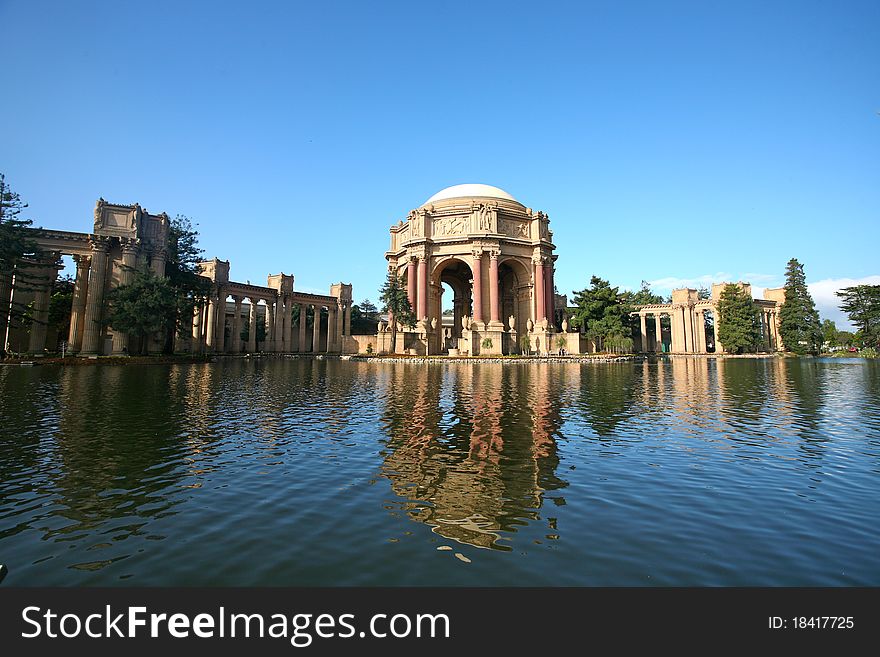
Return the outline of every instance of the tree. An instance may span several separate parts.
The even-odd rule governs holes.
[[[630,316],[634,309],[633,298],[656,303],[657,296],[652,294],[644,282],[641,290],[636,293],[626,292],[620,293],[618,287],[611,287],[609,282],[594,275],[591,279],[589,288],[573,292],[575,305],[573,312],[572,325],[584,327],[586,334],[594,343],[597,351],[612,347],[618,350],[626,346],[626,339],[630,340],[635,320]]]
[[[397,325],[411,326],[415,324],[414,313],[408,298],[406,286],[402,276],[398,275],[394,269],[390,268],[384,285],[380,292],[380,300],[383,304],[383,310],[388,313],[391,330],[391,348],[392,354],[396,348]]]
[[[70,275],[59,278],[55,282],[49,304],[48,317],[48,324],[50,329],[57,330],[58,341],[66,341],[69,335],[70,321],[73,300],[75,281]]]
[[[791,259],[786,266],[785,301],[780,311],[780,335],[786,350],[798,354],[817,353],[822,345],[822,330],[818,313],[812,298],[807,288],[803,266],[797,259]]]
[[[206,299],[212,284],[210,280],[200,275],[198,264],[202,258],[203,251],[198,246],[198,234],[189,218],[183,215],[177,215],[170,223],[169,229],[167,259],[164,272],[175,294],[175,309],[165,317],[166,327],[166,337],[165,350],[167,354],[173,351],[173,338],[176,333],[184,335],[191,330],[195,306]]]
[[[377,307],[368,299],[364,299],[360,304],[353,305],[351,311],[351,325],[353,334],[358,335],[370,335],[376,332],[379,319],[379,312]]]
[[[704,286],[700,286],[697,291],[697,298],[700,300],[707,300],[711,298],[711,294],[710,289]]]
[[[826,319],[822,322],[821,326],[823,337],[823,345],[827,345],[829,347],[834,347],[839,345],[838,330],[834,321]]]
[[[22,324],[27,318],[28,310],[26,305],[15,301],[14,289],[22,290],[31,289],[34,279],[31,270],[35,263],[33,258],[28,257],[37,255],[39,249],[33,240],[32,220],[20,218],[21,211],[29,206],[22,202],[19,194],[11,190],[6,183],[4,174],[0,173],[0,358],[5,356],[7,328],[11,325]]]
[[[661,304],[664,302],[663,297],[652,292],[647,281],[642,280],[640,290],[636,292],[624,292],[624,300],[631,305],[642,305]]]
[[[107,321],[116,330],[142,338],[141,343],[146,348],[146,338],[161,336],[168,327],[169,319],[175,317],[179,311],[182,299],[169,278],[155,276],[150,272],[136,271],[129,283],[111,290],[108,294],[110,305]]]
[[[874,347],[880,345],[880,285],[858,285],[839,290],[835,294],[842,299],[840,309],[848,314],[849,318],[858,328],[864,345]]]
[[[717,338],[727,352],[740,354],[746,351],[755,351],[760,341],[760,312],[751,297],[739,285],[729,284],[723,288],[717,307],[720,320],[717,324]]]

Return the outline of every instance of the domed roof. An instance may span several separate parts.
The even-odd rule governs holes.
[[[516,199],[500,188],[483,184],[461,184],[448,187],[438,192],[428,199],[423,205],[425,205],[439,201],[450,199],[466,197],[486,197],[503,199],[519,203]]]

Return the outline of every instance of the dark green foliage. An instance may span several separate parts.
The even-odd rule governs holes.
[[[168,254],[166,261],[165,274],[176,296],[175,311],[165,317],[166,327],[166,339],[165,352],[170,353],[173,349],[173,337],[176,332],[182,336],[191,330],[195,306],[206,298],[211,288],[211,281],[198,274],[198,263],[202,258],[203,251],[198,247],[198,233],[186,216],[178,215],[170,222],[169,231]]]
[[[28,323],[29,311],[27,305],[14,301],[13,289],[22,290],[33,289],[39,269],[35,271],[37,247],[33,239],[36,233],[32,227],[32,220],[20,218],[22,210],[28,206],[22,202],[18,193],[14,192],[7,186],[4,175],[0,172],[0,287],[3,291],[5,304],[0,305],[0,336],[6,336],[7,325],[18,326]],[[5,339],[0,338],[0,359],[5,355]],[[9,304],[10,295],[13,299],[13,303]]]
[[[819,316],[807,288],[803,266],[794,258],[788,262],[786,269],[785,301],[780,311],[780,336],[787,351],[800,354],[817,353],[821,346],[823,338]]]
[[[393,269],[389,269],[386,281],[380,292],[380,298],[384,311],[394,318],[390,323],[391,327],[392,350],[396,347],[397,323],[405,326],[413,326],[416,322],[413,311],[407,295],[407,290],[402,277],[397,275]]]
[[[828,347],[834,347],[839,345],[838,332],[835,322],[827,319],[822,322],[821,326],[823,337],[823,345],[827,344]]]
[[[644,281],[641,289],[638,293],[625,292],[621,293],[617,287],[612,287],[609,282],[594,275],[590,281],[590,287],[573,293],[575,306],[572,315],[572,325],[576,327],[584,327],[586,335],[594,342],[597,351],[608,350],[618,352],[632,350],[632,333],[635,320],[630,315],[636,304],[657,303],[658,296],[652,294]]]
[[[751,297],[740,286],[729,284],[723,288],[718,304],[719,317],[717,338],[727,352],[738,354],[755,351],[760,341],[760,312]]]
[[[865,347],[877,347],[880,343],[880,285],[858,285],[840,290],[836,293],[841,299],[840,309],[847,313],[850,319],[859,328],[856,341],[860,338]]]
[[[57,330],[59,340],[67,340],[69,334],[70,320],[75,282],[71,276],[64,276],[55,281],[49,305],[48,322],[50,330]]]
[[[378,309],[369,299],[365,299],[359,304],[353,305],[351,311],[351,326],[352,334],[357,335],[368,335],[376,333],[379,320],[379,313]]]
[[[167,328],[168,318],[176,316],[181,310],[181,306],[192,308],[186,299],[181,297],[169,278],[156,277],[152,273],[136,271],[129,284],[115,288],[108,293],[111,308],[106,321],[116,330],[128,333],[133,336],[144,338],[160,336]],[[145,345],[147,341],[140,341]]]

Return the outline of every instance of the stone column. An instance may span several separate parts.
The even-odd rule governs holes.
[[[472,320],[477,323],[482,327],[483,318],[482,313],[482,251],[476,249],[473,253],[473,272],[472,295],[473,307]]]
[[[39,265],[38,274],[39,287],[35,290],[33,309],[33,321],[30,328],[29,345],[29,353],[42,354],[45,349],[48,323],[49,306],[53,284],[58,270],[55,262],[44,261]],[[48,258],[52,256],[47,254]]]
[[[313,335],[312,353],[318,353],[320,349],[320,334],[321,312],[321,308],[315,304],[314,309]]]
[[[428,277],[427,272],[428,268],[427,255],[419,258],[418,267],[418,292],[417,297],[418,311],[416,320],[421,321],[427,317],[428,309]]]
[[[646,315],[643,313],[639,313],[640,323],[641,351],[645,352],[649,351],[647,343]]]
[[[779,315],[777,310],[773,310],[771,313],[771,317],[772,325],[775,347],[777,351],[784,351],[785,348],[780,336],[778,323],[779,319]]]
[[[274,351],[277,353],[283,353],[285,350],[285,344],[284,337],[285,333],[284,328],[285,308],[283,296],[279,296],[276,302],[274,318]]]
[[[345,303],[344,333],[344,335],[349,336],[351,335],[351,316],[352,304],[350,301]]]
[[[233,296],[234,306],[234,315],[232,325],[232,333],[230,337],[231,341],[231,353],[240,353],[241,347],[241,323],[242,297],[237,296]]]
[[[306,331],[307,305],[304,303],[300,303],[300,309],[298,325],[298,346],[297,351],[301,354],[306,352],[305,344],[306,346]]]
[[[250,296],[249,301],[250,305],[249,312],[249,329],[247,351],[252,354],[256,352],[257,346],[256,340],[257,326],[257,299]]]
[[[696,353],[705,354],[706,352],[705,326],[704,311],[700,309],[695,312],[694,328],[695,330],[695,349]]]
[[[545,297],[547,308],[546,313],[551,329],[555,327],[555,303],[553,282],[554,278],[554,268],[552,258],[550,258],[545,273],[545,286],[546,284]]]
[[[151,261],[150,268],[154,276],[161,277],[165,276],[166,255],[164,251],[154,251],[151,255]]]
[[[109,241],[106,237],[98,236],[93,236],[90,240],[92,251],[89,276],[89,281],[84,319],[82,346],[81,355],[98,355],[102,349],[101,341],[103,308]]]
[[[129,285],[137,264],[138,245],[137,240],[129,238],[120,238],[120,243],[122,254],[122,259],[119,269],[118,286]],[[128,354],[129,338],[128,334],[111,328],[112,332],[112,354],[118,356]]]
[[[88,268],[90,260],[88,256],[74,255],[73,258],[76,264],[76,273],[71,311],[70,324],[68,339],[68,351],[72,353],[78,352],[82,348],[83,326],[88,287]],[[1,340],[4,332],[0,331]]]
[[[688,353],[694,353],[697,351],[694,343],[693,316],[693,309],[690,305],[682,306],[685,332],[684,331],[685,345],[685,351]]]
[[[197,302],[193,310],[192,337],[191,349],[192,353],[200,353],[201,349],[201,330],[202,306],[201,302]]]
[[[671,343],[671,353],[679,353],[682,351],[681,338],[681,318],[680,307],[673,305],[670,315]]]
[[[724,349],[718,337],[720,322],[720,315],[716,307],[712,308],[714,319],[714,330],[715,352],[717,354],[724,353]]]
[[[283,311],[281,315],[281,337],[279,351],[283,353],[292,353],[291,342],[291,308],[290,297],[284,296],[282,302]]]
[[[500,320],[499,297],[499,289],[498,252],[492,250],[489,255],[490,259],[489,268],[489,288],[490,310],[490,323],[493,329],[499,330],[502,328]]]
[[[206,340],[205,339],[206,352],[213,352],[215,344],[215,330],[217,310],[217,303],[213,291],[212,291],[207,303],[207,312],[205,332]]]
[[[336,325],[335,328],[335,337],[336,349],[339,353],[343,352],[345,329],[344,319],[345,307],[342,302],[338,302],[335,314]]]
[[[265,338],[262,350],[266,352],[273,352],[275,339],[274,328],[275,302],[267,300],[265,308],[264,324],[265,326]]]
[[[336,338],[336,309],[331,306],[328,309],[328,319],[326,331],[327,341],[326,347],[325,349],[326,353],[332,353],[334,350],[334,345]]]
[[[773,351],[773,341],[770,335],[770,324],[768,311],[761,309],[761,329],[764,333],[764,348],[768,351]]]
[[[407,294],[410,305],[413,310],[416,310],[417,299],[416,276],[416,262],[414,258],[409,258],[407,262]]]
[[[218,353],[226,353],[226,340],[225,342],[227,305],[226,298],[227,295],[225,290],[222,289],[218,291],[217,310],[217,326],[215,342],[216,344],[215,351]]]
[[[655,327],[656,351],[658,353],[662,353],[663,349],[662,344],[662,336],[661,315],[658,311],[654,313]]]
[[[547,308],[545,296],[546,288],[543,259],[539,258],[534,261],[535,269],[535,276],[536,310],[537,316],[535,322],[537,324],[547,319],[546,316],[546,308]]]

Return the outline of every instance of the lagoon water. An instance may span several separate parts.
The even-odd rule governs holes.
[[[11,571],[4,585],[540,585],[814,585],[823,586],[880,585],[880,363],[855,359],[753,359],[676,358],[659,361],[580,364],[409,364],[300,359],[228,360],[209,364],[72,367],[0,367],[0,559]]]

